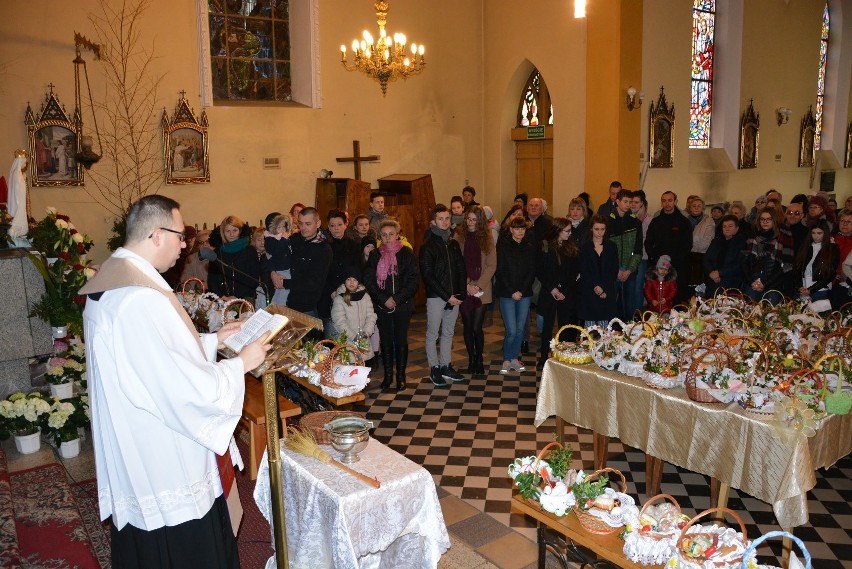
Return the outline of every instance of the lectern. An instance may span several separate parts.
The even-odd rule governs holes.
[[[366,213],[369,203],[371,188],[369,182],[346,178],[318,178],[316,182],[316,207],[324,225],[329,211],[333,209],[339,209],[348,212],[350,223],[356,215]]]

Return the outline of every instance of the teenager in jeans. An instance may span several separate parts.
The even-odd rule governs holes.
[[[438,204],[433,211],[433,223],[430,227],[428,237],[420,249],[420,271],[426,288],[427,308],[426,354],[430,368],[430,379],[435,386],[446,386],[448,381],[461,382],[464,378],[451,365],[453,336],[460,306],[466,295],[466,270],[459,243],[451,238],[451,214],[446,205]],[[440,335],[440,357],[436,345]]]
[[[529,222],[522,217],[513,217],[508,224],[508,233],[502,235],[497,246],[497,261],[495,294],[500,297],[500,307],[506,330],[503,348],[504,359],[500,373],[505,374],[511,370],[524,371],[525,368],[519,359],[525,321],[529,320],[529,309],[533,293],[532,288],[536,267],[536,248],[527,238]]]

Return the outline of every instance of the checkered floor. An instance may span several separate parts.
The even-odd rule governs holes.
[[[508,464],[516,457],[536,454],[553,436],[556,421],[551,418],[538,429],[533,426],[539,372],[535,372],[534,355],[526,355],[527,371],[501,376],[503,328],[497,313],[493,325],[486,327],[486,377],[438,389],[430,383],[423,342],[426,315],[415,315],[409,335],[412,339],[407,389],[400,393],[380,393],[376,378],[368,388],[366,406],[355,409],[365,412],[376,425],[372,436],[427,468],[441,488],[493,517],[496,521],[519,532],[531,540],[535,540],[534,525],[528,517],[510,513],[511,484],[506,472]],[[796,533],[806,544],[813,558],[813,567],[821,569],[852,568],[852,459],[848,456],[828,471],[817,471],[817,485],[809,494],[810,525],[796,528]],[[690,516],[710,506],[708,477],[666,464],[662,479],[662,492],[673,495]],[[645,502],[644,453],[613,440],[610,444],[608,465],[623,472],[628,480],[629,492]],[[770,505],[732,489],[728,505],[742,516],[750,536],[757,536],[778,528]],[[590,466],[593,461],[591,432],[568,425],[568,436],[574,452],[574,466]],[[459,321],[455,342],[454,366],[461,371],[468,363]],[[761,563],[779,564],[780,540],[760,550]],[[539,346],[534,331],[531,347]],[[495,525],[497,537],[505,532]],[[377,378],[381,375],[380,367],[372,374]]]

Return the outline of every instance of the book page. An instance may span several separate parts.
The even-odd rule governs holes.
[[[288,317],[281,315],[274,315],[265,310],[260,309],[253,316],[243,323],[240,332],[228,338],[224,341],[224,345],[231,349],[237,353],[246,345],[259,339],[271,332],[275,335],[288,323]]]

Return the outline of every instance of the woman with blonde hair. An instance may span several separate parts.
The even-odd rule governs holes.
[[[467,294],[460,307],[464,333],[464,339],[469,358],[467,373],[481,375],[485,374],[483,357],[484,347],[484,335],[483,326],[487,307],[492,301],[492,281],[496,268],[496,249],[483,207],[473,204],[464,214],[463,223],[458,224],[455,237],[461,248],[467,275]]]
[[[268,290],[271,283],[264,277],[266,266],[266,259],[259,259],[256,249],[250,244],[251,228],[239,217],[232,215],[223,219],[219,227],[211,233],[210,241],[212,257],[202,249],[202,255],[211,261],[209,265],[208,282],[210,291],[220,296],[237,297],[252,301],[256,298],[256,290],[260,284]]]
[[[399,391],[406,389],[406,374],[408,354],[408,329],[414,309],[414,297],[419,285],[420,276],[417,261],[411,249],[404,246],[400,238],[400,227],[397,221],[386,219],[379,224],[379,233],[382,243],[380,247],[372,251],[365,267],[363,283],[373,301],[376,314],[381,342],[381,356],[384,368],[384,379],[381,384],[382,390],[389,390],[393,378],[394,359],[397,365],[396,386]]]

